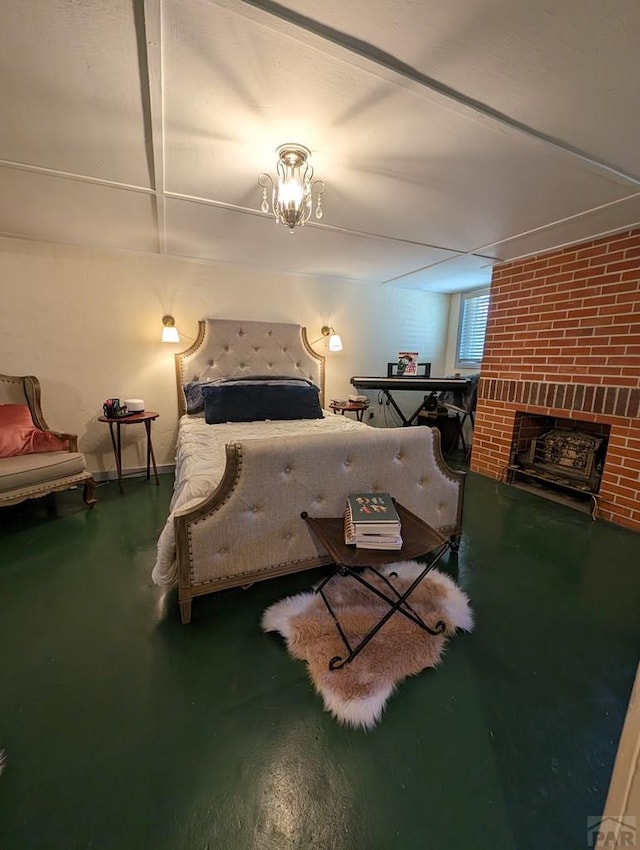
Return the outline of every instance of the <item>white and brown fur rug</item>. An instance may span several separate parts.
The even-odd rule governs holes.
[[[346,648],[320,595],[310,591],[286,598],[271,606],[263,613],[262,627],[266,632],[277,631],[285,638],[289,652],[295,658],[306,661],[312,682],[323,699],[325,709],[346,726],[372,728],[380,718],[386,702],[402,680],[440,662],[447,638],[459,630],[472,631],[473,617],[468,598],[448,576],[433,568],[408,598],[411,608],[431,629],[441,619],[447,627],[442,634],[431,635],[397,611],[352,661],[341,669],[329,670],[329,661],[336,656],[345,657]],[[390,608],[386,603],[351,577],[335,577],[325,587],[325,592],[352,648]],[[380,570],[401,594],[425,567],[411,560],[388,565]],[[389,596],[393,593],[370,570],[365,577]]]

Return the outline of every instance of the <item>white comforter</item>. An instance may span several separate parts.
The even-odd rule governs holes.
[[[226,463],[225,444],[249,439],[342,431],[345,432],[370,427],[342,415],[336,415],[329,411],[324,411],[325,419],[268,421],[207,425],[202,415],[181,417],[178,436],[174,492],[170,506],[170,514],[158,541],[156,562],[152,574],[153,583],[164,587],[177,582],[177,575],[173,515],[176,510],[193,508],[213,491],[222,478]]]

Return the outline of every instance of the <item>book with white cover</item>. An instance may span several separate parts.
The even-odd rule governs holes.
[[[348,512],[345,511],[345,531],[344,536],[345,544],[350,545],[354,545],[359,549],[398,550],[402,549],[403,541],[400,534],[357,534],[348,520]]]

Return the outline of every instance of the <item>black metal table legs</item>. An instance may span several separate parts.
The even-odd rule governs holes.
[[[413,610],[407,600],[428,573],[439,561],[452,545],[447,540],[436,552],[434,557],[426,564],[424,569],[401,595],[389,579],[398,574],[392,573],[387,577],[374,567],[366,567],[361,570],[342,565],[336,565],[336,570],[322,581],[315,590],[321,597],[334,622],[347,651],[346,657],[336,656],[329,661],[329,668],[333,670],[340,669],[353,660],[394,614],[400,613],[432,636],[442,634],[446,627],[444,621],[438,621],[432,629]],[[351,646],[331,605],[324,590],[333,579],[351,577],[389,605],[389,609],[355,647]],[[389,589],[394,596],[388,596],[364,577],[365,570],[371,570]]]

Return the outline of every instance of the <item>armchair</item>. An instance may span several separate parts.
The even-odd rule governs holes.
[[[0,507],[43,496],[82,484],[84,501],[91,509],[97,501],[94,497],[95,481],[86,468],[84,455],[78,451],[77,435],[51,431],[48,427],[42,412],[40,384],[36,376],[13,376],[0,374]],[[17,420],[21,423],[19,432],[14,431],[9,423]],[[24,421],[29,425],[25,437]]]

